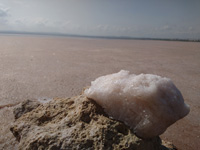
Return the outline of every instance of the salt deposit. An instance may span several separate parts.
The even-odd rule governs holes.
[[[131,127],[138,136],[144,138],[150,138],[161,134],[172,124],[178,120],[182,118],[188,114],[190,110],[188,105],[184,103],[184,100],[180,92],[169,78],[163,78],[157,75],[145,74],[136,75],[134,74],[129,74],[129,71],[121,70],[120,72],[113,74],[100,77],[91,83],[91,87],[84,92],[87,97],[94,100],[103,107],[110,116],[114,118],[122,121]]]

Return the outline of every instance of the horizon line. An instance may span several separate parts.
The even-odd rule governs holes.
[[[48,36],[52,36],[69,37],[74,37],[87,38],[91,38],[108,39],[116,39],[133,40],[151,40],[168,41],[175,41],[192,42],[200,42],[200,39],[194,39],[178,38],[159,38],[143,37],[139,37],[123,36],[106,36],[90,35],[86,35],[70,34],[64,33],[48,32],[37,32],[21,31],[0,31],[0,36],[1,34],[12,35],[10,34],[17,35],[33,35]]]

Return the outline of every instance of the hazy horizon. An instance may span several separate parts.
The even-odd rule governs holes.
[[[120,0],[113,1],[95,0],[87,0],[83,1],[79,0],[60,0],[59,2],[55,0],[28,0],[30,1],[22,0],[0,0],[0,31],[4,32],[7,31],[40,33],[74,34],[72,35],[102,36],[129,37],[150,38],[185,39],[200,39],[200,1],[196,0],[186,1],[187,0],[165,1],[154,0],[150,1],[144,0],[143,1],[133,0],[120,1]]]
[[[133,40],[150,40],[167,41],[175,41],[196,42],[200,42],[200,38],[196,39],[188,38],[162,38],[156,37],[158,38],[148,37],[141,37],[123,36],[114,36],[106,35],[108,36],[100,35],[88,35],[82,34],[84,35],[78,34],[70,34],[66,33],[48,32],[39,32],[21,31],[0,31],[0,36],[33,36],[40,36],[61,37],[78,38],[86,38],[109,39]]]

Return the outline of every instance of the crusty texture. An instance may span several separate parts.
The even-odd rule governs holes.
[[[80,95],[75,97],[64,99],[55,99],[50,102],[45,104],[41,104],[31,111],[25,113],[15,121],[11,128],[12,132],[19,142],[19,150],[34,150],[38,149],[42,150],[65,149],[69,150],[74,149],[89,149],[93,150],[94,149],[98,150],[105,149],[122,149],[145,150],[145,149],[152,150],[159,150],[167,148],[162,145],[159,137],[154,138],[146,140],[141,139],[134,135],[130,128],[121,122],[110,118],[108,116],[101,107],[95,101],[87,99],[84,95]],[[174,149],[173,147],[168,149]]]

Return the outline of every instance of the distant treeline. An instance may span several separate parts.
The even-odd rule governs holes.
[[[14,31],[0,31],[0,34],[18,35],[33,35],[50,36],[58,36],[69,37],[73,37],[90,38],[95,38],[112,39],[117,39],[134,40],[151,40],[168,41],[175,41],[192,42],[200,42],[200,39],[187,39],[171,38],[152,38],[140,37],[136,37],[120,36],[97,36],[83,35],[69,34],[55,33],[39,32],[30,32]]]

